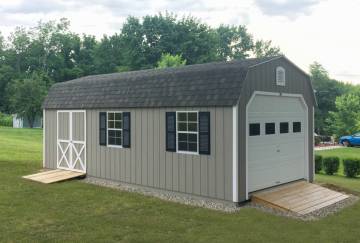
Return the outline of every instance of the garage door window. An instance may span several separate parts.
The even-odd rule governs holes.
[[[275,134],[275,123],[266,123],[265,126],[265,133],[266,135],[270,135]]]
[[[253,124],[249,124],[249,135],[252,136],[259,136],[260,134],[260,123],[251,123]]]
[[[301,122],[293,122],[293,133],[301,133]]]
[[[287,122],[280,122],[280,133],[283,134],[289,133],[289,123]]]

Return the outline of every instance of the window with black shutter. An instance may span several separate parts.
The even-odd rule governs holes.
[[[106,127],[107,121],[107,113],[105,112],[100,112],[99,115],[99,143],[101,146],[105,146],[108,144],[106,143],[107,137],[107,125]]]
[[[210,145],[210,112],[199,112],[199,154],[205,154],[209,155],[211,146]]]
[[[131,123],[130,112],[123,112],[123,147],[126,148],[130,148],[131,140],[131,136],[130,131]]]
[[[166,112],[166,151],[185,153],[196,154],[205,154],[209,155],[211,146],[210,141],[210,112],[186,111],[181,111],[177,112]]]
[[[166,150],[172,152],[176,152],[176,112],[166,112]]]

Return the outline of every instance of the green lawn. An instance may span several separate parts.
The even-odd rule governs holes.
[[[255,209],[245,208],[238,213],[232,214],[167,202],[133,193],[123,192],[74,181],[49,185],[45,185],[23,180],[20,176],[35,172],[41,168],[41,130],[18,130],[6,128],[0,128],[0,242],[19,242],[28,241],[32,242],[67,241],[96,242],[96,241],[109,242],[268,242],[359,242],[360,216],[360,203],[345,209],[335,215],[317,221],[307,222],[268,214]],[[338,178],[332,182],[347,187],[360,187],[360,181],[350,181],[342,177],[321,176],[325,178]]]
[[[343,169],[342,161],[341,161],[338,173],[336,175],[330,176],[324,175],[323,173],[321,174],[316,175],[316,180],[319,182],[323,183],[327,183],[337,185],[341,187],[344,187],[360,195],[360,177],[355,178],[347,178],[344,176]],[[322,155],[324,157],[332,156],[336,156],[340,158],[341,160],[345,158],[360,158],[360,148],[342,148],[338,149],[320,151],[316,151],[316,154]]]

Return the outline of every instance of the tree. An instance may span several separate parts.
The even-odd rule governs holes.
[[[272,45],[272,41],[271,40],[267,41],[261,40],[257,40],[259,41],[256,41],[254,46],[253,48],[253,52],[255,56],[255,57],[260,58],[267,57],[276,56],[281,54],[280,49],[279,47],[275,46]]]
[[[4,36],[3,38],[1,31],[0,34],[0,64],[1,66],[4,62],[5,58],[4,53],[5,49],[5,45]]]
[[[38,74],[33,74],[30,78],[18,79],[8,85],[7,91],[10,95],[9,96],[9,102],[11,109],[11,111],[26,119],[29,123],[30,128],[33,128],[34,122],[37,116],[41,115],[41,106],[45,96],[46,96],[48,87],[50,84],[46,83],[46,79],[42,78],[42,76]]]
[[[26,71],[28,66],[27,63],[29,46],[30,44],[30,34],[25,28],[21,27],[16,27],[14,32],[12,33],[11,34],[9,38],[11,50],[11,56],[14,60],[14,66],[18,74],[19,74]]]
[[[83,75],[88,75],[96,73],[95,58],[96,60],[95,52],[96,46],[97,48],[98,43],[95,38],[95,36],[87,35],[84,34],[82,37],[79,55],[76,61],[80,69],[83,70]]]
[[[178,46],[173,50],[167,51],[165,50],[161,52],[164,53],[168,52],[173,55],[181,54],[184,59],[187,60],[187,64],[205,63],[212,61],[217,60],[216,41],[216,35],[211,27],[201,22],[197,19],[191,16],[189,17],[184,17],[176,22],[176,28],[174,46]]]
[[[187,60],[187,64],[201,63],[218,60],[217,51],[217,36],[213,29],[209,26],[192,17],[184,17],[179,19],[174,15],[166,13],[165,15],[160,14],[152,16],[146,16],[141,20],[135,17],[129,17],[123,26],[120,35],[121,38],[123,66],[127,66],[132,70],[151,68],[155,68],[163,53],[168,53],[172,55],[180,55]]]
[[[6,88],[7,86],[11,81],[13,79],[16,77],[16,73],[14,69],[11,66],[7,65],[3,65],[1,66],[0,67],[0,111],[7,112],[9,112],[9,106],[7,102],[7,98]]]
[[[160,60],[158,62],[157,67],[160,68],[173,67],[177,67],[186,65],[186,60],[183,60],[181,55],[171,55],[168,53],[162,55]]]
[[[175,15],[167,13],[164,15],[160,13],[160,14],[152,16],[148,15],[143,18],[142,25],[142,29],[144,37],[143,41],[146,61],[147,63],[152,64],[153,67],[158,62],[161,57],[163,53],[177,54],[180,53],[181,46],[180,48],[178,37],[179,37],[179,28],[178,22]]]
[[[345,94],[341,96],[336,98],[336,102],[335,103],[336,107],[336,111],[331,111],[329,115],[328,122],[332,131],[338,136],[352,134],[356,132],[360,131],[360,92],[355,92],[353,93]]]
[[[134,70],[141,69],[147,64],[145,56],[144,36],[142,24],[141,24],[139,19],[134,17],[129,17],[124,24],[121,31],[120,36],[123,48],[122,56],[123,60],[123,64],[121,65],[127,66],[130,70]]]
[[[253,37],[247,32],[247,28],[242,25],[238,26],[234,26],[220,25],[216,30],[218,41],[218,55],[220,60],[243,59],[249,57],[253,46]]]
[[[315,110],[315,131],[320,134],[324,134],[331,135],[333,131],[331,131],[329,122],[329,112],[337,110],[335,103],[336,97],[343,95],[348,89],[346,85],[330,78],[328,73],[322,65],[316,62],[310,65],[310,71],[311,79],[316,97],[318,105]]]

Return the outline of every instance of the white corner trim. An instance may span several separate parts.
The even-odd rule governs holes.
[[[238,112],[238,106],[233,106],[233,113],[232,111],[233,119],[233,165],[232,169],[233,173],[233,202],[237,202],[239,201],[238,190],[238,185],[239,181],[238,174],[238,116],[237,118]]]
[[[45,109],[43,109],[43,123],[42,121],[43,127],[43,131],[42,136],[43,134],[43,167],[44,169],[46,165],[45,158],[46,157],[45,150],[46,146],[45,148],[45,126],[46,122],[45,115]]]
[[[315,123],[314,110],[314,106],[312,109],[312,124],[313,126],[311,131],[312,133],[312,146],[310,147],[314,148],[315,142],[315,136],[313,135],[315,131]],[[314,182],[315,176],[315,156],[314,149],[312,149],[312,158],[313,164],[312,162],[313,168],[312,179]]]

